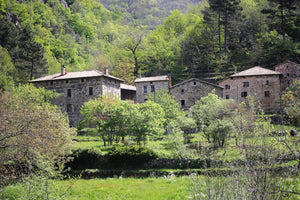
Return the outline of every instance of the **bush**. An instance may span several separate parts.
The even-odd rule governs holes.
[[[91,149],[78,149],[74,151],[73,152],[73,153],[69,156],[73,158],[73,160],[67,163],[66,162],[66,167],[71,169],[74,170],[95,169],[99,169],[106,165],[107,161],[105,157],[106,156],[103,156],[99,150],[93,148]]]
[[[108,152],[107,157],[108,161],[112,168],[119,169],[119,168],[126,169],[134,169],[142,167],[145,163],[149,162],[154,159],[158,156],[151,150],[144,147],[139,146],[135,145],[129,146],[120,145],[116,145],[112,147],[112,149]]]

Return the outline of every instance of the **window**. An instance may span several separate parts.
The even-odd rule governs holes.
[[[249,82],[247,81],[245,82],[243,82],[243,86],[245,87],[249,87]]]
[[[185,106],[185,100],[181,100],[181,106]]]
[[[147,93],[147,86],[144,86],[144,93]]]
[[[82,77],[81,82],[84,82],[84,78],[83,79]]]
[[[67,92],[67,97],[71,97],[72,96],[71,93],[71,89],[68,89]]]
[[[182,88],[181,93],[184,93],[184,89],[183,90]]]
[[[229,95],[226,95],[226,99],[229,99]]]
[[[152,80],[150,83],[151,84],[153,84]]]
[[[265,91],[264,94],[265,97],[270,97],[270,91]]]
[[[68,83],[70,81],[67,80],[64,82]]]
[[[266,85],[269,85],[269,80],[266,80]]]
[[[73,112],[73,108],[72,104],[67,104],[67,110],[68,114],[69,112]]]
[[[230,89],[230,85],[225,85],[225,89],[228,90]]]
[[[153,85],[151,85],[151,92],[155,92],[155,86]]]
[[[51,87],[53,85],[53,81],[51,81],[50,83]]]
[[[196,82],[194,82],[194,85],[196,85]]]
[[[241,92],[241,97],[247,97],[247,92]]]
[[[145,102],[149,99],[144,99],[144,103]]]
[[[89,94],[90,96],[93,95],[93,87],[89,87]]]

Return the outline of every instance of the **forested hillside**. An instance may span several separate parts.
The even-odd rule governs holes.
[[[212,0],[208,1],[192,0],[187,1],[179,0],[174,1],[166,0],[69,0],[0,0],[0,71],[0,89],[6,88],[13,84],[20,83],[45,75],[59,72],[61,64],[66,66],[68,71],[95,69],[103,71],[104,67],[109,67],[110,73],[126,80],[127,84],[132,84],[136,76],[141,73],[145,76],[172,73],[173,84],[191,77],[202,77],[221,78],[230,73],[235,69],[240,70],[258,65],[269,68],[285,60],[290,60],[300,63],[300,3],[296,0],[230,0],[226,1]]]

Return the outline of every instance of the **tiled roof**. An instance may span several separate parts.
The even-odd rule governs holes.
[[[136,91],[136,87],[131,85],[123,84],[120,85],[121,89],[129,90]]]
[[[170,88],[172,88],[185,84],[189,82],[194,81],[202,82],[202,83],[211,85],[216,87],[223,88],[215,84],[210,83],[206,81],[201,80],[196,78],[191,78],[191,79],[184,81],[175,85]]]
[[[162,76],[158,76],[148,77],[137,78],[135,81],[135,83],[142,82],[157,81],[169,81],[169,77],[166,75]]]
[[[46,76],[29,81],[32,82],[37,82],[46,81],[61,80],[72,79],[81,78],[98,77],[104,76],[107,77],[118,80],[122,82],[124,82],[124,80],[118,78],[110,75],[105,74],[102,72],[95,70],[91,70],[89,71],[85,71],[69,72],[63,75],[60,73],[55,74]]]
[[[282,73],[271,70],[263,68],[259,66],[257,66],[252,68],[251,68],[232,75],[229,77],[234,77],[247,76],[251,76],[268,75],[279,75]]]

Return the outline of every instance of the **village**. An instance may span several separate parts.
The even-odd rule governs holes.
[[[58,98],[51,101],[60,107],[62,111],[68,114],[71,126],[74,126],[83,119],[80,110],[81,106],[90,99],[96,98],[100,95],[109,95],[113,94],[123,100],[130,100],[136,103],[142,103],[146,101],[149,93],[154,93],[161,90],[168,91],[183,109],[187,110],[196,103],[196,101],[205,96],[214,90],[217,95],[225,99],[233,99],[238,103],[244,102],[249,95],[259,101],[262,108],[266,113],[278,113],[282,111],[281,102],[281,95],[284,90],[296,80],[300,80],[300,64],[289,61],[275,65],[273,70],[263,68],[258,66],[239,72],[235,73],[224,79],[214,83],[209,82],[194,78],[182,82],[172,86],[172,80],[171,75],[156,76],[150,77],[140,77],[135,80],[135,86],[124,84],[124,80],[110,75],[107,68],[104,72],[93,70],[89,71],[67,72],[64,66],[61,67],[61,72],[56,74],[50,75],[29,81],[38,87],[43,87],[49,90],[53,90],[62,95]]]

